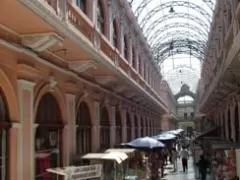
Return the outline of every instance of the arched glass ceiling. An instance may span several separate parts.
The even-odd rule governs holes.
[[[174,95],[179,92],[183,84],[187,84],[192,92],[195,93],[200,75],[201,62],[203,58],[211,22],[212,18],[212,13],[215,6],[215,0],[128,0],[131,6],[141,28],[152,49],[155,59],[161,67],[164,78],[169,84],[169,85]]]

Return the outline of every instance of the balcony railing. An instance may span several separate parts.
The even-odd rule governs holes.
[[[87,16],[80,12],[81,10],[78,9],[73,3],[66,0],[41,0],[46,4],[48,4],[51,9],[55,12],[55,14],[60,16],[61,13],[63,13],[66,20],[69,22],[80,32],[88,39],[91,44],[100,50],[114,63],[126,74],[127,74],[136,82],[155,98],[156,98],[161,101],[159,96],[139,74],[133,67],[131,67],[127,60],[123,57],[117,49],[111,45],[109,41],[105,36],[101,34],[87,17]]]

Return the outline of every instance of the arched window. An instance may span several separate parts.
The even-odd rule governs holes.
[[[124,35],[124,56],[127,61],[128,59],[128,52],[129,54],[128,47],[128,40],[127,35]]]
[[[36,114],[36,119],[35,121],[38,125],[36,130],[35,139],[35,155],[36,171],[35,178],[36,180],[43,179],[50,179],[57,180],[58,176],[51,173],[46,172],[46,169],[50,168],[61,167],[62,165],[61,159],[62,133],[63,124],[62,123],[61,112],[58,104],[54,96],[53,97],[50,93],[46,93],[42,98],[39,103]]]
[[[228,139],[231,140],[232,140],[231,135],[231,121],[230,108],[228,108]]]
[[[109,146],[110,148],[110,127],[109,116],[108,111],[106,107],[102,107],[100,113],[101,114],[100,117],[100,149],[103,150],[108,148]]]
[[[78,108],[77,113],[76,126],[77,124],[76,141],[76,150],[78,155],[83,155],[87,153],[91,152],[91,126],[92,128],[91,121],[91,117],[90,113],[89,108],[86,102],[81,102]]]
[[[127,141],[131,141],[132,137],[131,136],[131,127],[132,129],[131,119],[129,113],[126,113],[126,117],[127,131]]]
[[[136,52],[134,47],[132,47],[132,65],[134,69],[137,69],[136,56]]]
[[[235,111],[235,128],[236,142],[240,141],[239,140],[239,134],[240,136],[239,131],[239,123],[238,108],[238,104],[236,104]]]
[[[120,112],[118,109],[116,112],[116,144],[118,144],[122,143],[122,122]]]
[[[104,25],[104,19],[105,21],[104,14],[103,5],[101,1],[102,0],[98,0],[97,7],[97,28],[99,29],[102,34],[104,34],[105,30]]]
[[[1,158],[0,163],[1,163],[0,170],[0,179],[3,180],[7,179],[8,175],[7,176],[8,168],[8,146],[7,131],[10,126],[8,115],[8,110],[5,99],[4,95],[0,89],[0,142],[0,154]]]
[[[134,120],[135,124],[134,122],[135,126],[135,136],[136,138],[139,137],[138,134],[138,119],[136,115],[134,116]]]
[[[87,0],[74,0],[76,5],[86,14],[87,14]]]
[[[117,48],[118,48],[118,37],[117,22],[115,18],[113,21],[112,34],[112,38],[113,46]]]

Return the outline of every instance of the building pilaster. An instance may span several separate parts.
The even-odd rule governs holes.
[[[33,110],[34,102],[34,89],[35,83],[25,80],[20,79],[22,80],[18,80],[18,95],[19,99],[20,119],[20,123],[22,127],[22,128],[19,129],[19,146],[20,150],[19,152],[20,164],[19,162],[20,168],[20,174],[18,179],[20,180],[35,179],[35,147],[35,141],[34,136],[35,138],[34,125],[34,114]]]

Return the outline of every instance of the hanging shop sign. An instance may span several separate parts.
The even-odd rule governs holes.
[[[67,167],[66,170],[65,180],[84,180],[94,178],[100,178],[102,174],[102,164],[95,164],[97,165],[92,165],[76,167]]]

